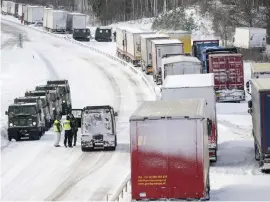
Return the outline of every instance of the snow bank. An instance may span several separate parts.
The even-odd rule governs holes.
[[[1,32],[1,45],[2,47],[4,43],[13,38],[14,37],[10,34],[6,34],[8,33]]]

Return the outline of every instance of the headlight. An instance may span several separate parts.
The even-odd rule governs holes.
[[[36,124],[36,122],[33,122],[34,127]]]
[[[8,124],[12,127],[13,125],[13,123]]]
[[[53,110],[55,110],[54,106],[52,109]]]
[[[65,103],[65,100],[64,100],[61,102]]]

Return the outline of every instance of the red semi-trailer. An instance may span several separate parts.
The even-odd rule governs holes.
[[[242,54],[232,53],[224,54],[213,54],[209,55],[209,73],[214,73],[214,81],[217,101],[220,102],[232,101],[236,102],[245,101],[244,79],[243,58]]]
[[[209,159],[208,142],[206,116],[206,99],[186,99],[177,101],[147,101],[142,104],[130,118],[131,150],[131,178],[132,200],[157,200],[180,199],[209,200],[210,185],[209,182]]]

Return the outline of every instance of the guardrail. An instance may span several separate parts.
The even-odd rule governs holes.
[[[3,21],[7,21],[10,23],[17,24],[15,25],[19,26],[37,31],[51,36],[55,38],[57,38],[68,41],[73,44],[76,44],[82,47],[88,48],[89,49],[94,52],[98,53],[107,57],[122,64],[122,65],[127,67],[131,69],[148,87],[150,89],[154,96],[156,95],[155,91],[154,86],[152,86],[143,73],[135,68],[132,64],[128,63],[125,61],[117,57],[110,54],[104,52],[92,46],[75,40],[66,36],[67,37],[60,36],[53,33],[51,33],[47,31],[39,29],[35,27],[28,26],[15,22],[14,21],[3,18],[0,19]]]
[[[125,178],[124,180],[118,188],[110,197],[109,199],[109,195],[110,195],[109,193],[106,197],[107,202],[108,201],[117,201],[119,202],[121,196],[123,199],[124,195],[125,194],[123,193],[128,191],[128,186],[130,182],[130,173],[128,173]]]

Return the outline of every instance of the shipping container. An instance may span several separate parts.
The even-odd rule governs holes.
[[[86,24],[87,16],[85,14],[77,13],[68,13],[67,16],[67,21],[66,25],[67,31],[72,32],[73,32],[73,29],[84,29],[86,28]]]
[[[214,73],[214,78],[216,94],[217,101],[222,102],[230,101],[231,102],[236,102],[245,101],[244,77],[243,60],[242,54],[210,54],[209,57],[209,73]]]
[[[117,52],[117,56],[121,58],[124,58],[126,51],[127,46],[126,45],[126,32],[124,27],[117,27],[116,30],[116,40]]]
[[[67,11],[57,10],[52,10],[47,13],[48,14],[47,19],[47,27],[49,31],[54,32],[66,32],[66,28],[67,14],[68,13]]]
[[[42,6],[29,6],[27,5],[25,10],[24,17],[24,23],[27,24],[35,24],[37,22],[43,22],[44,12],[44,7]]]
[[[193,41],[192,50],[192,52],[193,56],[197,57],[200,61],[201,59],[201,52],[203,48],[208,47],[214,47],[219,46],[219,40],[195,40],[197,41]]]
[[[202,67],[201,62],[195,57],[182,55],[178,55],[176,56],[166,57],[162,59],[162,72],[161,70],[162,76],[162,83],[160,84],[163,84],[166,77],[166,76],[170,75],[174,75],[193,74],[201,74],[202,72]]]
[[[238,48],[249,49],[254,49],[252,48],[258,49],[256,48],[260,49],[265,50],[266,46],[266,40],[267,34],[266,29],[261,28],[249,27],[239,27],[235,28],[234,42],[234,46]]]
[[[183,42],[184,46],[184,53],[188,54],[192,54],[192,50],[191,37],[191,32],[187,31],[180,30],[176,31],[165,31],[160,32],[160,33],[168,35],[171,39],[177,39]]]
[[[152,40],[156,40],[169,39],[169,36],[164,34],[142,34],[141,36],[140,34],[141,40],[141,62],[142,70],[146,72],[146,74],[152,73],[152,46],[151,42]]]
[[[217,125],[216,106],[216,102],[214,86],[214,74],[210,73],[208,74],[199,74],[177,75],[171,75],[166,77],[164,84],[161,89],[161,100],[166,101],[175,101],[183,99],[206,99],[207,103],[206,110],[206,116],[209,120],[209,127],[211,127],[211,130],[209,130],[208,138],[209,142],[209,157],[212,162],[217,162],[217,150],[218,140]]]
[[[209,198],[210,185],[209,184],[209,157],[208,146],[207,125],[205,117],[206,109],[206,101],[201,99],[197,100],[187,100],[177,101],[146,101],[138,108],[130,118],[131,178],[131,190],[132,200],[186,199],[190,198],[195,199]]]
[[[259,161],[259,165],[262,170],[270,170],[270,113],[270,79],[266,78],[262,78],[258,79],[251,79],[252,86],[251,84],[252,92],[251,96],[253,101],[249,101],[249,106],[250,110],[248,111],[252,114],[253,131],[255,151],[255,160]]]
[[[153,77],[154,81],[158,84],[161,84],[161,67],[162,63],[161,62],[162,58],[172,54],[183,54],[183,43],[180,41],[176,39],[165,39],[163,40],[152,40],[152,57],[153,73]]]
[[[126,42],[127,42],[126,60],[134,65],[139,65],[141,58],[141,42],[140,35],[145,34],[154,34],[154,32],[149,32],[138,29],[125,28],[126,34]]]
[[[44,8],[44,12],[43,23],[43,27],[46,28],[47,28],[48,20],[48,13],[52,11],[54,9],[50,8]]]

